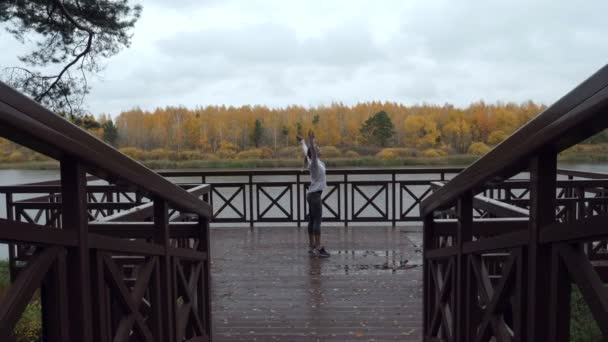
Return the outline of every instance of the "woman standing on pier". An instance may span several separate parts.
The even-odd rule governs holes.
[[[315,142],[313,130],[308,131],[308,145],[299,133],[297,137],[301,144],[305,157],[305,161],[309,170],[311,182],[307,192],[307,202],[309,206],[308,232],[309,236],[309,253],[314,256],[325,257],[329,257],[330,255],[321,244],[322,199],[322,192],[327,187],[326,182],[326,169],[325,165],[320,159],[321,154],[319,149]]]

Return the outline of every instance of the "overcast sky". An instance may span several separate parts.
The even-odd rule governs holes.
[[[462,106],[481,99],[489,102],[534,100],[550,104],[605,64],[608,56],[608,0],[565,1],[559,0],[459,1],[449,0],[341,1],[163,0],[143,0],[143,13],[133,32],[132,46],[106,61],[106,69],[91,82],[93,89],[87,100],[89,110],[96,114],[108,113],[113,115],[136,106],[147,109],[168,105],[184,105],[190,107],[213,104],[262,104],[274,107],[294,104],[312,106],[341,102],[348,104],[374,100],[398,101],[406,104],[429,103],[442,104],[447,102]],[[16,65],[16,54],[27,50],[6,33],[1,34],[0,66]]]

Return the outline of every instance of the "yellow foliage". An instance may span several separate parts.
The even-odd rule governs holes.
[[[415,157],[419,156],[419,152],[417,149],[407,148],[385,148],[376,154],[376,157],[383,159],[406,158],[411,157]]]
[[[505,140],[508,136],[506,133],[501,130],[498,130],[494,131],[489,135],[487,140],[488,144],[492,145],[492,146],[496,145]]]
[[[271,150],[267,148],[254,148],[256,149],[251,149],[239,152],[236,156],[236,159],[269,159],[273,157],[273,155],[272,150]]]
[[[482,142],[475,142],[470,145],[468,149],[468,153],[474,155],[480,155],[478,156],[484,155],[491,150],[491,148]]]
[[[430,148],[432,149],[427,149],[422,152],[422,155],[425,157],[430,158],[434,158],[441,157],[447,155],[447,153],[443,150],[438,149],[434,149]]]
[[[430,117],[419,115],[409,115],[404,122],[404,127],[405,141],[407,145],[423,148],[432,147],[436,145],[441,133],[438,129],[436,124]]]
[[[141,160],[144,154],[144,151],[138,148],[132,147],[124,147],[119,149],[119,151],[134,159],[139,160]]]
[[[13,151],[8,157],[8,161],[14,163],[23,162],[27,160],[26,156],[21,152],[19,151]]]
[[[201,154],[197,151],[181,151],[176,154],[176,159],[179,160],[196,160],[201,159]]]
[[[319,149],[321,149],[321,157],[324,158],[336,158],[341,156],[342,155],[340,151],[334,146],[323,146]]]
[[[144,152],[143,159],[148,160],[164,160],[169,159],[171,153],[172,152],[164,149],[155,149],[153,150],[148,152]]]
[[[281,158],[288,158],[290,159],[303,158],[303,151],[301,147],[299,146],[293,146],[289,147],[286,147],[279,149],[276,155],[276,157]]]
[[[360,157],[359,153],[358,153],[354,151],[350,150],[348,151],[343,155],[347,158],[356,158]]]

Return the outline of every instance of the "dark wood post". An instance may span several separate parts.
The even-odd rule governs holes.
[[[210,232],[209,219],[199,215],[199,227],[200,231],[199,240],[198,251],[206,253],[206,260],[203,261],[201,276],[203,288],[198,290],[203,292],[197,295],[198,300],[199,311],[203,316],[203,321],[207,336],[211,339],[212,329],[211,313],[210,274],[211,270],[210,257]]]
[[[160,259],[160,289],[162,301],[160,304],[162,308],[163,318],[162,341],[170,342],[175,340],[174,327],[175,320],[174,307],[173,278],[172,266],[172,262],[170,254],[170,247],[168,215],[168,206],[166,201],[160,198],[154,198],[154,218],[155,242],[165,248],[164,253]]]
[[[461,342],[471,341],[473,336],[469,334],[473,332],[469,315],[471,307],[475,303],[471,303],[475,298],[475,293],[472,293],[472,287],[474,283],[469,277],[467,256],[463,254],[463,244],[472,240],[473,210],[473,194],[470,192],[465,192],[459,199],[457,203],[458,226],[456,234],[456,244],[458,249],[456,275],[456,307],[454,311],[456,319],[455,324],[456,341],[463,341]]]
[[[542,228],[555,221],[557,154],[553,149],[549,148],[539,152],[539,154],[533,157],[530,164],[530,209],[527,276],[527,287],[526,300],[527,306],[525,323],[526,341],[530,342],[546,340],[549,333],[549,316],[546,311],[549,307],[550,269],[551,265],[550,252],[550,247],[541,245],[539,239]]]
[[[249,201],[250,221],[250,227],[253,228],[254,226],[254,215],[253,196],[253,176],[251,172],[249,174]]]
[[[62,200],[62,229],[76,231],[78,239],[78,246],[68,249],[67,262],[67,281],[69,297],[68,301],[69,309],[69,320],[71,341],[80,341],[87,342],[92,341],[92,315],[90,269],[88,238],[88,222],[86,192],[86,173],[82,164],[76,160],[70,158],[62,159],[60,164]]]
[[[566,342],[570,341],[570,316],[571,284],[568,272],[558,252],[557,248],[553,248],[551,252],[551,281],[549,314],[550,318],[549,337],[548,341],[555,342]]]
[[[396,180],[396,175],[394,171],[392,173],[392,226],[395,227],[396,225],[397,214],[396,211],[396,191],[397,187]],[[401,189],[398,190],[401,191]]]
[[[301,227],[301,193],[300,176],[300,172],[296,172],[296,193],[297,201],[296,199],[297,213],[297,227]]]
[[[435,305],[434,290],[431,286],[432,282],[431,275],[431,269],[426,254],[427,251],[435,247],[432,243],[433,239],[433,212],[429,212],[424,218],[423,225],[423,340],[427,337],[429,337],[430,331],[430,326],[432,309]]]

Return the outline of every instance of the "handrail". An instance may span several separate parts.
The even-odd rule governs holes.
[[[145,166],[127,156],[61,117],[0,81],[0,134],[15,142],[59,160],[70,158],[82,161],[87,167],[88,172],[103,178],[126,182],[134,185],[144,192],[163,198],[179,209],[207,217],[211,216],[210,206]]]
[[[159,174],[166,177],[175,177],[210,176],[233,176],[256,175],[270,175],[274,176],[281,175],[285,175],[308,174],[307,168],[275,168],[269,169],[263,168],[257,169],[232,169],[178,170],[170,170],[158,171]],[[369,168],[365,167],[343,168],[327,168],[327,175],[344,175],[342,174],[355,175],[388,174],[392,173],[401,174],[449,173],[457,173],[462,171],[465,167],[403,167]]]
[[[485,183],[494,179],[503,180],[525,169],[530,158],[543,147],[551,146],[557,153],[598,132],[608,124],[608,116],[597,116],[601,111],[608,110],[608,66],[604,66],[597,72],[540,114],[455,177],[450,182],[427,198],[421,203],[421,215],[426,215],[436,209],[449,205],[465,192],[478,189]]]

